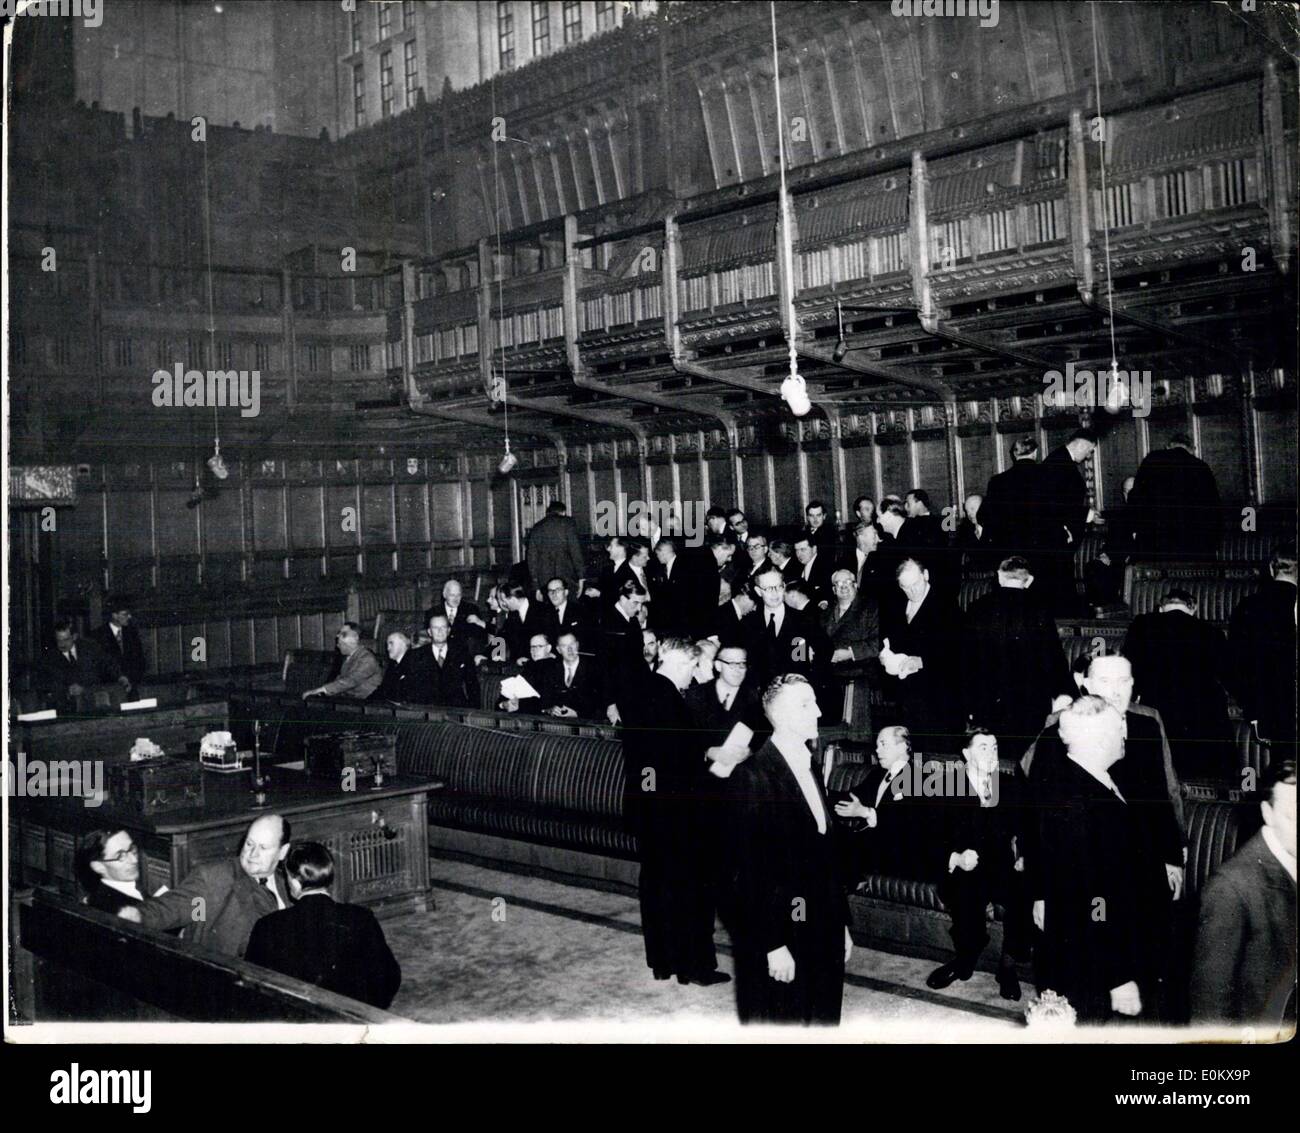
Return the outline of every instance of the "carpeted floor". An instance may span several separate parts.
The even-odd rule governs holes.
[[[532,1024],[541,1042],[555,1026],[609,1024],[626,1031],[665,1030],[699,1038],[735,1028],[734,984],[705,988],[654,980],[645,965],[636,898],[436,857],[430,862],[437,910],[387,921],[384,930],[403,970],[403,985],[391,1010],[419,1022],[434,1024]],[[836,1038],[914,1038],[926,1041],[960,1041],[980,1032],[993,1041],[1015,1041],[1021,1006],[1000,999],[992,977],[980,973],[937,994],[924,986],[932,962],[858,948],[851,959],[844,991],[844,1024]],[[718,928],[720,968],[732,971],[726,933]]]

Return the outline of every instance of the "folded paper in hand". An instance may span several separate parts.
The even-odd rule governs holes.
[[[511,699],[519,699],[534,698],[540,695],[536,689],[522,676],[517,676],[507,678],[501,682],[501,695]]]

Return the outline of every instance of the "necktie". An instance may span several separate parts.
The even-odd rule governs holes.
[[[445,651],[442,647],[435,650],[435,658],[440,667],[443,663],[445,655]]]
[[[259,885],[265,888],[269,887],[268,879],[264,877],[260,877],[258,880]]]
[[[566,666],[565,673],[565,687],[570,689],[574,673],[573,668]]]
[[[776,623],[776,618],[775,614],[769,614],[767,626],[770,638],[775,641],[778,636],[778,631]]]

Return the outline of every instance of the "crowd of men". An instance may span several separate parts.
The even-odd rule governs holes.
[[[645,960],[655,978],[714,986],[731,978],[718,969],[712,934],[719,914],[733,936],[739,1014],[743,1021],[837,1022],[850,939],[847,894],[867,872],[934,880],[951,919],[954,955],[927,980],[936,990],[972,977],[986,943],[988,903],[1005,908],[999,994],[1020,999],[1018,963],[1032,957],[1036,984],[1066,994],[1082,1022],[1228,1020],[1295,1010],[1295,546],[1274,553],[1266,585],[1234,611],[1228,634],[1200,618],[1193,595],[1172,587],[1156,612],[1133,620],[1119,654],[1093,649],[1072,670],[1061,647],[1055,619],[1078,612],[1073,557],[1093,517],[1082,471],[1096,440],[1082,429],[1040,462],[1033,440],[1016,441],[1013,465],[964,502],[959,522],[938,513],[922,487],[878,501],[859,496],[845,528],[820,499],[808,502],[801,528],[761,530],[738,508],[709,508],[701,545],[643,523],[605,543],[606,563],[588,572],[576,526],[560,502],[529,533],[526,558],[477,605],[450,579],[417,633],[390,632],[383,667],[350,622],[338,631],[339,672],[306,694],[478,707],[484,672],[508,669],[500,709],[610,722],[622,728],[626,816],[638,840]],[[1134,559],[1212,556],[1222,521],[1213,476],[1179,436],[1144,461],[1088,581],[1093,587]],[[1241,781],[1229,718],[1230,697],[1275,757],[1261,790],[1263,827],[1204,893],[1195,964],[1185,914],[1187,834],[1181,785],[1187,780]],[[851,791],[828,797],[818,735],[839,724],[848,747],[875,745]],[[946,758],[959,773],[937,799],[919,783],[919,756]],[[956,600],[963,571],[996,569],[996,587],[963,611]]]

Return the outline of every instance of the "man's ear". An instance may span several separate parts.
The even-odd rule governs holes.
[[[277,864],[282,863],[285,859],[289,850],[291,843],[284,843],[282,846],[276,860]]]
[[[89,863],[92,871],[97,875],[102,877],[107,876],[107,870],[106,863],[100,860],[94,860]]]

